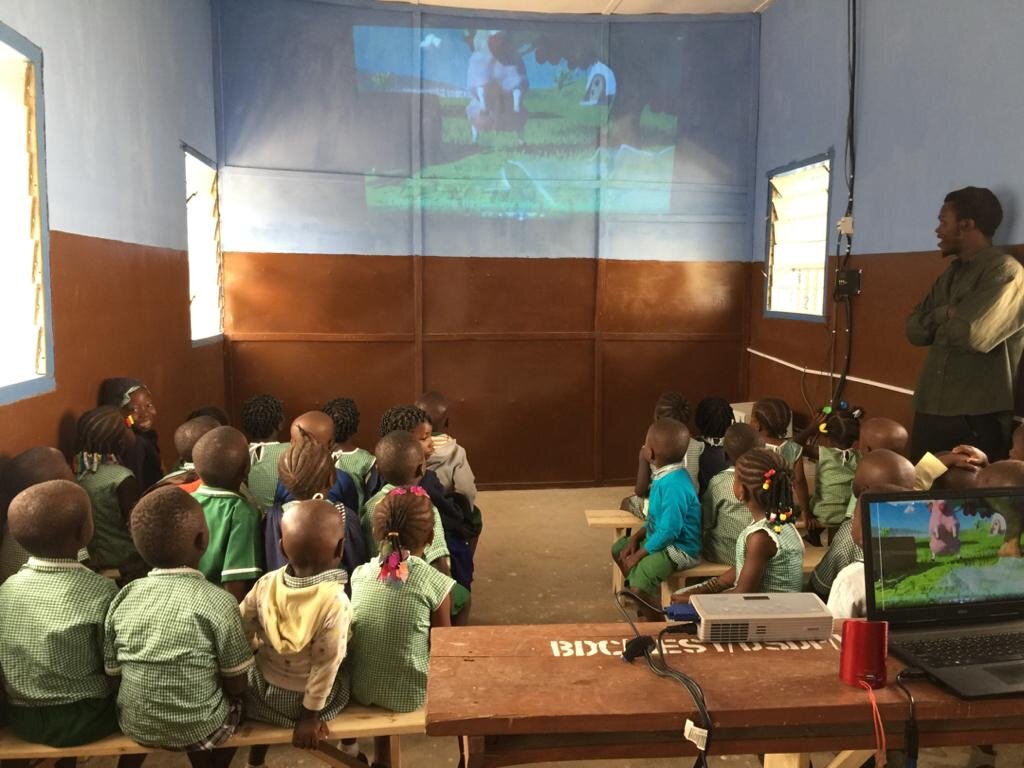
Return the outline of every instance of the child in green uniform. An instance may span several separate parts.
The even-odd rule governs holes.
[[[192,495],[201,505],[209,532],[209,545],[198,564],[199,570],[212,582],[222,586],[240,601],[262,572],[262,537],[259,514],[238,491],[249,470],[248,442],[241,432],[231,427],[218,427],[204,435],[197,443],[194,450],[196,468],[203,483]]]
[[[79,564],[76,553],[92,537],[92,520],[88,495],[72,481],[52,480],[31,486],[13,499],[8,512],[9,532],[31,556],[26,565],[0,587],[0,676],[9,705],[8,720],[16,735],[24,740],[62,748],[92,742],[117,731],[113,686],[103,673],[103,629],[106,612],[117,591],[114,583]]]
[[[801,591],[803,582],[802,567],[804,552],[803,541],[795,527],[796,516],[792,493],[792,471],[780,453],[766,448],[754,448],[743,454],[735,464],[734,493],[749,509],[753,521],[737,536],[735,566],[719,576],[678,591],[673,596],[673,602],[688,602],[691,594],[706,594],[732,590],[739,593]]]
[[[374,464],[374,454],[355,445],[354,438],[359,428],[360,415],[355,402],[351,398],[339,397],[324,404],[323,411],[332,418],[335,427],[333,456],[337,468],[345,471],[355,485],[358,497],[358,513],[365,501],[366,480]]]
[[[132,542],[128,527],[131,511],[139,496],[139,485],[132,471],[121,465],[118,455],[124,453],[135,438],[120,410],[111,406],[100,406],[82,415],[77,424],[77,451],[72,462],[77,482],[86,490],[91,502],[95,532],[88,546],[90,564],[97,569],[118,569],[123,580],[140,577],[147,570]]]
[[[137,503],[130,527],[137,549],[152,569],[146,577],[129,583],[114,599],[107,614],[104,653],[106,674],[119,677],[118,716],[122,732],[142,745],[187,752],[194,768],[227,768],[235,750],[217,748],[233,734],[241,716],[247,669],[253,664],[252,650],[246,640],[237,603],[230,594],[208,582],[197,567],[210,539],[202,509],[193,497],[172,486],[152,490]]]
[[[249,441],[250,463],[247,485],[250,492],[263,512],[273,505],[278,481],[277,463],[280,457],[287,448],[289,443],[279,441],[280,432],[284,424],[283,401],[270,394],[259,394],[244,402],[241,411],[241,421],[242,429]]]
[[[731,466],[712,477],[701,501],[703,534],[702,553],[704,559],[713,562],[735,565],[736,542],[739,536],[752,521],[749,509],[734,493],[735,468]],[[729,426],[724,438],[724,446],[731,464],[733,464],[750,449],[765,447],[763,438],[751,424],[737,423]]]
[[[825,407],[822,414],[793,440],[804,448],[804,456],[817,462],[814,493],[809,502],[810,515],[805,515],[808,531],[807,538],[812,544],[819,545],[821,529],[834,529],[840,525],[847,515],[853,479],[861,454],[858,448],[861,420],[864,414],[862,408],[851,408],[842,402],[838,408]],[[795,466],[797,484],[806,486],[802,461]]]
[[[195,467],[193,453],[195,445],[202,436],[221,425],[217,419],[211,416],[200,416],[191,418],[179,426],[174,433],[174,443],[180,459],[174,470],[163,477],[157,485],[176,485],[186,492],[190,493],[194,491],[202,484]]]
[[[345,537],[344,512],[325,500],[294,501],[281,520],[281,546],[290,564],[260,578],[240,606],[245,634],[257,649],[256,665],[250,668],[246,710],[247,717],[283,727],[294,727],[292,745],[311,750],[330,735],[327,723],[339,714],[349,700],[348,676],[338,673],[346,653],[351,620],[351,605],[345,593],[346,572],[339,568]],[[250,749],[249,766],[263,766],[268,748],[263,746]]]
[[[35,447],[22,452],[11,458],[4,467],[0,480],[0,493],[3,497],[0,501],[0,585],[20,569],[28,560],[30,556],[8,531],[6,512],[10,500],[29,487],[48,480],[60,479],[74,481],[74,476],[63,454],[55,448],[47,447]]]
[[[380,559],[358,567],[352,577],[353,633],[349,651],[353,672],[352,694],[359,703],[405,712],[424,706],[429,658],[429,636],[431,627],[450,625],[452,579],[431,567],[421,558],[435,535],[435,516],[428,493],[418,486],[391,488],[372,510],[372,531],[380,549]],[[386,739],[376,739],[376,765],[389,766]]]

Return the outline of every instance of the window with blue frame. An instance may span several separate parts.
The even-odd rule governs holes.
[[[54,389],[45,163],[41,50],[12,29],[0,22],[0,325],[3,329],[3,354],[0,358],[0,404]]]
[[[827,262],[827,248],[831,158],[818,158],[768,173],[767,282],[766,313],[817,319],[822,319],[825,313],[824,296]]]

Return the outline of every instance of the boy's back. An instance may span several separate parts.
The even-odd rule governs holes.
[[[244,636],[237,602],[229,593],[207,582],[200,571],[184,567],[154,570],[146,577],[129,583],[112,602],[106,621],[105,661],[107,673],[122,677],[118,696],[121,730],[141,744],[178,748],[198,743],[226,721],[229,705],[222,688],[222,678],[236,676],[253,664],[252,652]]]
[[[262,535],[258,512],[238,493],[229,490],[202,485],[192,495],[202,507],[209,531],[209,544],[199,563],[198,569],[213,583],[218,584],[234,581],[252,581],[258,578],[262,572]]]
[[[655,551],[667,546],[676,548],[692,558],[699,558],[701,550],[701,507],[688,473],[680,466],[660,476],[656,474],[651,485],[647,523],[647,543],[645,547],[650,551]],[[679,530],[672,540],[662,541],[670,530]],[[671,549],[668,556],[674,560]]]
[[[471,508],[475,503],[476,493],[475,477],[469,464],[465,449],[457,443],[456,439],[446,434],[432,436],[434,452],[426,461],[427,469],[433,471],[445,489],[456,492],[466,497]]]
[[[100,640],[107,609],[117,592],[116,584],[71,560],[47,560],[32,557],[25,566],[0,586],[0,671],[8,701],[13,705],[30,706],[66,704],[87,699],[104,699],[112,693],[110,682],[103,673],[103,660]]]
[[[703,545],[702,550],[704,559],[714,562],[735,565],[736,539],[752,521],[752,516],[747,506],[736,498],[733,488],[735,469],[730,467],[715,475],[711,480],[701,501],[702,509]]]

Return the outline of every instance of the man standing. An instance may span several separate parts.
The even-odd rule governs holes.
[[[915,461],[926,451],[946,451],[959,444],[972,444],[987,453],[991,461],[1005,459],[1009,450],[1016,375],[1024,344],[1024,270],[1016,260],[992,245],[992,237],[1002,219],[1002,205],[990,189],[969,186],[946,195],[936,231],[943,257],[953,256],[952,262],[934,283],[927,297],[913,309],[906,322],[906,335],[912,345],[930,347],[914,396],[915,417],[911,440],[911,459]]]

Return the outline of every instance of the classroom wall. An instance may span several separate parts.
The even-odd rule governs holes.
[[[1016,0],[990,0],[968,4],[950,0],[861,0],[858,32],[856,228],[851,266],[863,269],[863,294],[854,301],[853,375],[912,391],[926,350],[910,347],[903,334],[904,319],[945,266],[935,246],[934,227],[945,193],[969,184],[991,187],[1000,197],[1007,214],[995,242],[1012,245],[1024,243],[1024,218],[1019,213],[1024,160],[1019,151],[1019,127],[1024,119],[1024,104],[1013,98],[1024,57],[1018,41],[1024,32],[1024,17]],[[750,348],[800,367],[821,370],[829,369],[831,325],[763,317],[764,287],[766,180],[769,170],[834,149],[832,220],[838,220],[847,205],[842,163],[846,115],[846,0],[777,0],[762,13],[761,26],[758,147],[753,240]],[[784,396],[804,417],[829,399],[829,379],[800,372],[755,354],[749,354],[749,397]],[[877,386],[850,383],[846,399],[864,406],[870,414],[891,416],[910,426],[912,419],[911,395]],[[837,357],[841,365],[845,326],[839,322]]]
[[[466,446],[479,482],[485,486],[565,485],[634,480],[639,450],[659,392],[678,388],[695,402],[708,394],[742,400],[749,286],[748,269],[756,93],[757,17],[629,19],[541,17],[472,19],[404,7],[353,10],[342,3],[218,0],[218,27],[228,352],[232,411],[255,392],[270,391],[283,398],[289,417],[343,394],[355,398],[363,415],[357,442],[372,449],[383,410],[436,388],[452,399],[452,431]],[[359,90],[368,78],[352,77],[354,28],[407,25],[414,17],[423,30],[470,27],[556,30],[570,40],[606,35],[614,63],[641,62],[658,76],[652,90],[671,94],[679,126],[669,212],[629,216],[592,208],[570,216],[446,214],[428,206],[386,213],[368,203],[364,176],[388,159],[399,178],[432,153],[428,120],[412,108],[378,120],[382,101],[394,105],[399,96]],[[595,131],[593,153],[605,149],[603,132]],[[418,51],[419,38],[408,37],[409,49]]]
[[[73,449],[74,420],[94,403],[101,378],[126,374],[144,379],[154,391],[164,455],[173,461],[172,431],[186,413],[200,404],[224,404],[224,349],[221,341],[193,348],[190,335],[182,141],[210,157],[216,157],[211,22],[209,0],[93,0],[88,3],[5,0],[0,5],[0,19],[43,49],[50,248],[56,390],[0,407],[4,438],[0,451],[8,455],[38,444],[58,445],[68,453]]]

